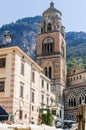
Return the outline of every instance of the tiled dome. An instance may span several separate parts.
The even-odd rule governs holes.
[[[55,13],[56,12],[60,14],[61,16],[62,14],[62,13],[54,7],[54,3],[52,1],[50,4],[50,7],[46,10],[43,12],[43,16],[49,13]]]

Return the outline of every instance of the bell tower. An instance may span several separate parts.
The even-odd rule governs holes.
[[[58,102],[63,105],[63,89],[65,88],[66,78],[66,50],[65,33],[65,27],[62,25],[61,20],[61,16],[62,16],[61,12],[54,7],[54,3],[52,1],[49,8],[43,12],[42,16],[42,20],[39,23],[38,41],[37,46],[37,62],[43,69],[43,73],[52,80],[51,81],[52,90],[56,95]]]

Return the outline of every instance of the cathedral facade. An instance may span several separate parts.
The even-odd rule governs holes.
[[[86,70],[83,69],[79,67],[75,66],[73,67],[68,71],[67,76],[67,81],[66,88],[64,90],[64,118],[68,120],[71,120],[76,121],[77,119],[77,111],[78,107],[82,104],[86,104]]]

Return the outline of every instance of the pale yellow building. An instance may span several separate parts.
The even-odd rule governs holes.
[[[19,48],[15,46],[16,47],[9,47],[0,49],[0,106],[4,108],[9,115],[14,116],[14,122],[21,123],[33,123],[37,124],[39,112],[39,108],[44,107],[51,106],[51,98],[55,99],[55,96],[51,93],[50,84],[50,80],[43,74],[42,73],[42,68],[38,65],[29,57]]]

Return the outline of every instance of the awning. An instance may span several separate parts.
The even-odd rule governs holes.
[[[4,108],[0,106],[0,121],[7,120],[8,120],[8,118],[9,114],[6,112]]]
[[[72,120],[64,120],[64,123],[76,123],[76,121]]]

